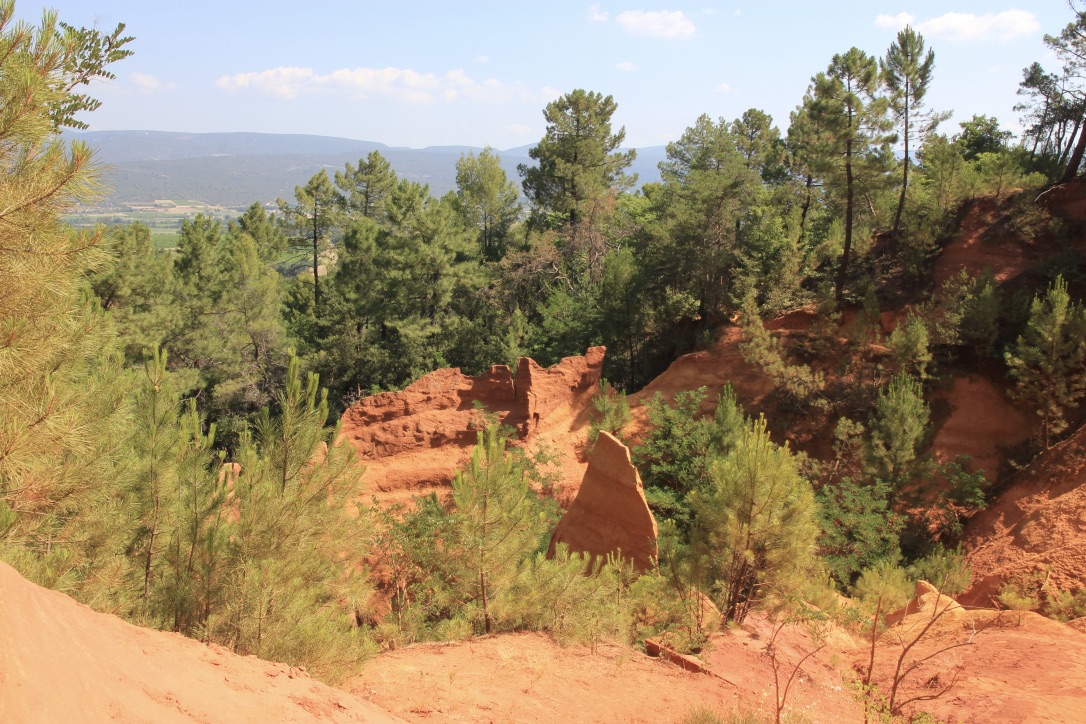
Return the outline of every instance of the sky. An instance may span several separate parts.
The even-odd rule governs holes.
[[[758,1],[672,3],[639,0],[572,2],[358,0],[185,0],[55,0],[50,5],[66,23],[109,31],[120,21],[134,37],[133,56],[113,66],[117,79],[94,85],[103,107],[84,118],[94,130],[241,131],[330,135],[416,148],[438,145],[515,147],[538,142],[546,126],[541,112],[547,103],[578,87],[612,96],[619,105],[612,124],[626,127],[626,147],[656,146],[677,139],[702,113],[731,120],[752,106],[768,112],[783,130],[814,75],[852,46],[882,57],[900,28],[911,23],[935,52],[936,67],[927,99],[928,108],[955,113],[941,130],[952,133],[973,114],[995,115],[1006,129],[1021,131],[1014,105],[1023,68],[1036,61],[1053,71],[1059,64],[1043,42],[1044,33],[1055,34],[1074,17],[1065,0],[942,0],[938,2]],[[17,0],[17,15],[36,23],[45,6]]]

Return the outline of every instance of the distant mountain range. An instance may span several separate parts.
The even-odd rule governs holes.
[[[428,184],[433,195],[439,196],[455,188],[455,164],[462,154],[483,150],[468,146],[441,146],[416,149],[389,146],[375,142],[312,135],[245,133],[182,133],[155,131],[97,131],[67,134],[69,138],[82,140],[97,150],[96,159],[106,166],[104,180],[111,190],[100,206],[117,207],[162,199],[199,201],[208,204],[239,208],[256,201],[270,202],[277,198],[292,199],[295,186],[304,184],[323,167],[331,174],[377,150],[386,157],[400,177]],[[660,179],[657,164],[665,158],[665,146],[641,148],[631,170],[639,175],[639,184]],[[534,162],[528,155],[529,145],[497,152],[510,179],[518,181],[517,164]]]

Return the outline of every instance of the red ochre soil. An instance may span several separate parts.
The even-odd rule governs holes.
[[[556,498],[567,503],[575,494],[587,466],[586,445],[592,396],[597,392],[605,351],[603,347],[590,348],[585,356],[570,357],[547,369],[526,358],[520,358],[515,381],[507,365],[496,365],[483,375],[473,377],[462,374],[459,369],[441,369],[426,375],[403,390],[367,397],[349,408],[342,417],[342,435],[351,442],[366,469],[360,499],[367,504],[375,497],[381,505],[392,504],[434,492],[446,497],[454,473],[469,459],[481,417],[474,404],[479,403],[502,423],[515,429],[524,446],[531,450],[546,448],[555,456]]]
[[[219,646],[203,644],[181,635],[137,627],[110,615],[98,613],[60,593],[31,584],[8,565],[0,561],[0,722],[215,722],[330,721],[380,723],[402,721],[365,700],[327,686],[286,665],[238,656]]]
[[[762,618],[753,616],[745,626],[714,636],[712,649],[702,660],[714,674],[693,673],[629,647],[603,643],[594,652],[585,645],[561,646],[545,635],[527,633],[492,636],[454,643],[416,645],[390,652],[368,663],[360,676],[348,683],[348,689],[411,721],[560,722],[677,722],[695,706],[709,706],[729,713],[737,707],[771,712],[773,681],[769,660],[762,652],[771,628]],[[789,707],[815,722],[862,722],[862,711],[838,673],[828,654],[805,664],[789,698]],[[788,673],[810,643],[803,631],[789,631],[783,638],[781,660],[788,663]]]
[[[1033,588],[1045,581],[1049,587],[1064,590],[1086,589],[1086,430],[1084,426],[1070,437],[1043,454],[1011,480],[1005,490],[988,507],[970,520],[965,530],[964,547],[968,550],[973,573],[973,584],[962,599],[972,603],[988,603],[1008,581]]]
[[[573,722],[677,722],[696,706],[708,706],[724,712],[755,710],[772,721],[774,702],[773,668],[765,649],[775,626],[761,614],[752,614],[743,625],[714,635],[708,652],[699,659],[708,673],[694,673],[626,646],[602,643],[593,651],[585,645],[562,646],[542,634],[504,634],[451,643],[415,645],[389,652],[367,663],[361,674],[346,687],[410,721]],[[934,694],[952,680],[956,683],[938,699],[907,704],[905,713],[930,712],[941,722],[1086,722],[1086,635],[1032,613],[969,611],[958,608],[945,616],[912,648],[907,663],[931,657],[902,681],[898,701]],[[826,646],[801,665],[785,709],[813,722],[858,722],[864,719],[855,684],[869,661],[868,642],[835,628],[824,635]],[[909,643],[929,620],[931,600],[877,639],[874,681],[882,692],[888,692],[902,641]],[[778,658],[784,679],[815,645],[804,625],[787,625],[777,639]],[[971,644],[944,651],[947,647],[972,640]],[[943,596],[940,610],[951,600]]]

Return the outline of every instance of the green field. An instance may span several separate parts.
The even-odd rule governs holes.
[[[224,222],[240,215],[244,209],[215,206],[192,200],[173,200],[155,205],[133,205],[116,209],[104,210],[90,209],[66,216],[64,220],[75,228],[93,227],[99,224],[120,225],[138,222],[143,223],[151,229],[153,245],[157,248],[169,248],[177,246],[182,220],[191,219],[200,213]]]

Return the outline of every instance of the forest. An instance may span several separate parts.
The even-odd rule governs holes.
[[[726,621],[742,622],[750,610],[793,611],[805,600],[860,628],[907,597],[920,577],[960,591],[970,576],[956,537],[994,491],[970,459],[937,463],[928,451],[932,393],[955,369],[998,368],[1037,431],[1017,464],[1055,445],[1078,422],[1077,403],[1086,392],[1086,267],[1074,250],[1054,255],[1026,286],[1002,289],[990,273],[932,282],[932,261],[975,199],[994,199],[1003,225],[1025,240],[1065,245],[1074,229],[1032,204],[1041,187],[1078,176],[1086,149],[1086,15],[1045,39],[1060,68],[1026,67],[1019,92],[1024,132],[1018,140],[987,115],[948,126],[949,113],[925,104],[937,56],[909,26],[884,50],[845,49],[818,69],[784,125],[754,107],[732,120],[701,115],[668,147],[659,182],[636,185],[612,96],[577,88],[545,106],[546,130],[517,179],[508,178],[491,149],[459,159],[456,190],[436,199],[426,186],[399,178],[378,151],[329,174],[321,171],[271,211],[259,202],[227,224],[201,216],[183,224],[177,249],[156,249],[145,225],[72,230],[59,217],[100,192],[90,148],[59,137],[99,104],[86,90],[130,53],[125,32],[72,28],[48,12],[38,27],[15,22],[13,1],[0,1],[0,156],[6,171],[0,185],[0,556],[29,578],[104,611],[272,660],[296,663],[333,682],[384,647],[536,628],[563,640],[664,638],[679,650],[696,651],[708,641],[704,596]],[[563,550],[544,556],[560,509],[547,495],[547,457],[529,453],[480,409],[477,447],[445,501],[433,496],[388,509],[358,499],[359,465],[335,423],[351,403],[447,366],[475,374],[526,355],[546,366],[600,344],[608,350],[594,428],[623,436],[627,395],[643,388],[681,354],[708,347],[725,327],[742,331],[744,360],[774,380],[772,417],[744,410],[733,389],[697,389],[649,403],[651,430],[632,450],[660,531],[658,567],[638,574],[620,559],[591,562]],[[767,323],[798,309],[814,314],[812,332],[801,345],[783,343]],[[833,432],[821,455],[804,448],[804,422]],[[392,610],[377,618],[368,604],[376,587],[388,594]],[[881,312],[907,309],[891,333],[880,332]],[[838,593],[859,603],[838,611]]]

